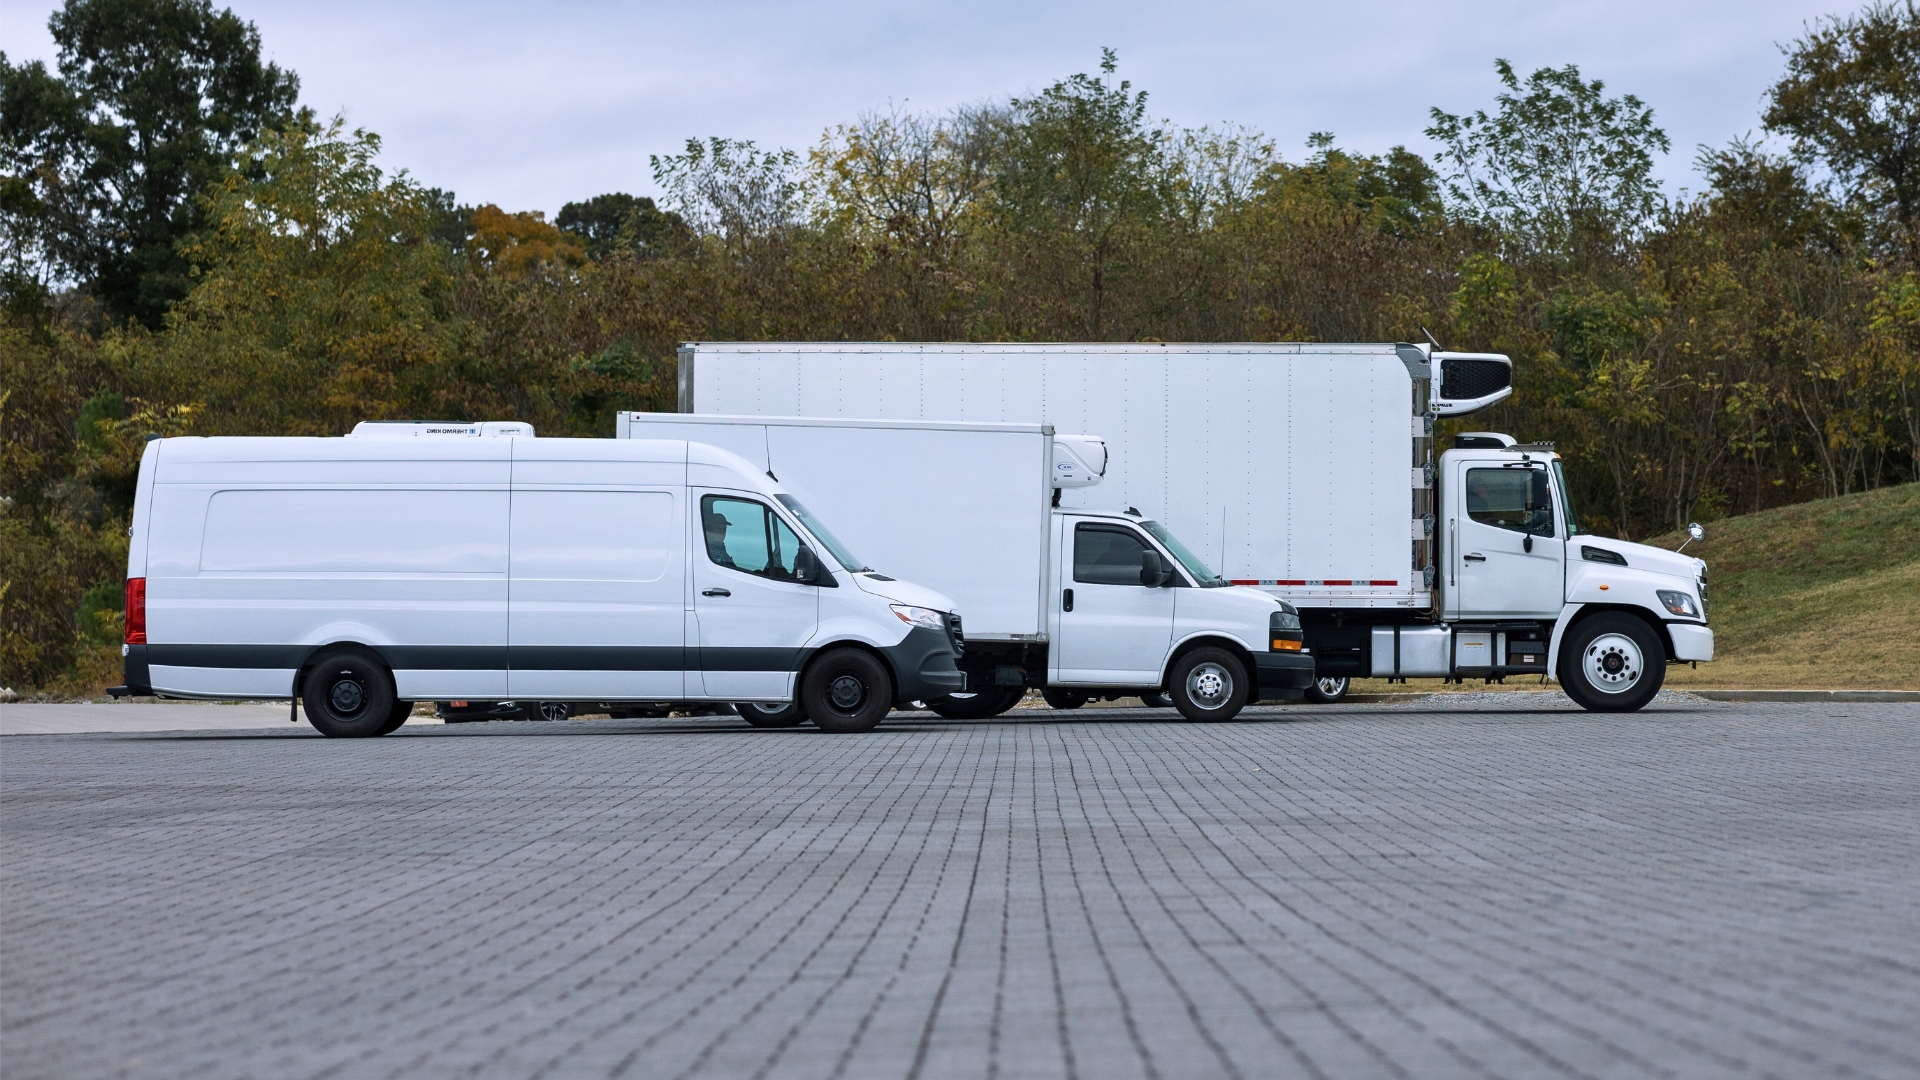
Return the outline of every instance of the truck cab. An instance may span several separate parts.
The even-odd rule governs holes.
[[[1439,623],[1452,631],[1445,674],[1494,678],[1531,673],[1558,675],[1570,697],[1591,708],[1638,708],[1658,690],[1668,662],[1712,660],[1714,639],[1707,623],[1705,562],[1676,552],[1581,532],[1560,457],[1550,444],[1521,444],[1501,433],[1475,432],[1457,436],[1455,447],[1440,455],[1436,476],[1440,525],[1437,590]],[[1404,677],[1432,661],[1408,663],[1407,637],[1418,639],[1424,628],[1397,630],[1398,652],[1388,654],[1387,671]],[[1373,648],[1374,673],[1383,669],[1380,640]]]
[[[1258,590],[1232,584],[1219,576],[1160,523],[1138,515],[1056,510],[1053,517],[1051,566],[1054,579],[1048,615],[1047,685],[1056,691],[1164,694],[1190,719],[1229,718],[1251,701],[1300,699],[1314,679],[1313,657],[1303,652],[1298,614],[1290,605]]]

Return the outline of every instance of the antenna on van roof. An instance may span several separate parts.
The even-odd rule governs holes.
[[[775,482],[779,482],[777,477],[770,469],[766,471],[766,475]]]
[[[1442,346],[1426,327],[1422,326],[1419,328],[1421,332],[1428,340],[1435,350],[1444,351]]]

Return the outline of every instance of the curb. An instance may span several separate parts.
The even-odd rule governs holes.
[[[1722,690],[1679,688],[1675,690],[1708,700],[1742,702],[1824,702],[1849,703],[1920,702],[1920,691],[1906,690]]]

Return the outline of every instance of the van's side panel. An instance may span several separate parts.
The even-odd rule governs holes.
[[[687,696],[685,634],[687,501],[684,462],[635,461],[631,443],[518,440],[514,447],[508,696],[515,698],[679,699]]]
[[[508,465],[506,441],[450,440],[425,454],[417,444],[294,439],[168,440],[154,488],[147,562],[150,672],[155,691],[186,696],[286,696],[300,664],[319,646],[346,640],[372,646],[389,660],[401,698],[505,696],[506,686]]]

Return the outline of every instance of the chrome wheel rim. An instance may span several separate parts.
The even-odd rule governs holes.
[[[1195,666],[1189,673],[1185,682],[1188,698],[1199,708],[1210,711],[1222,708],[1233,695],[1232,675],[1221,665],[1211,661]]]
[[[793,707],[789,704],[779,704],[749,703],[749,707],[760,713],[770,716],[777,715]]]
[[[1612,694],[1624,693],[1637,684],[1644,672],[1644,660],[1639,644],[1626,634],[1608,633],[1597,638],[1588,645],[1582,658],[1583,670],[1590,685],[1600,692]]]
[[[1326,677],[1317,680],[1317,689],[1323,696],[1336,697],[1344,693],[1348,684],[1348,677]]]

